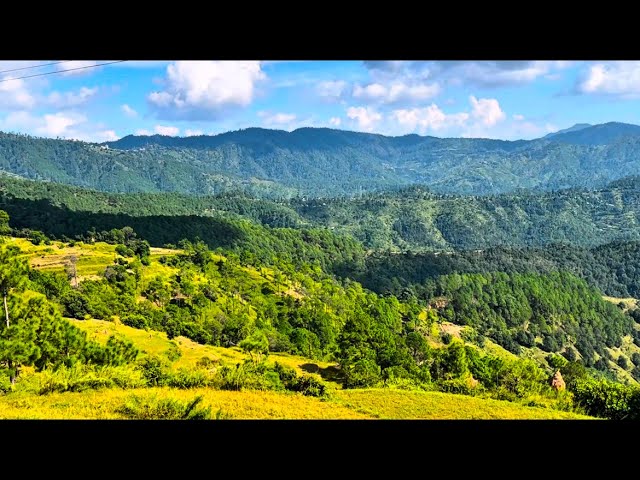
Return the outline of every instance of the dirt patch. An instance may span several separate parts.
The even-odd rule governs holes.
[[[447,333],[458,338],[462,337],[461,336],[461,331],[462,331],[464,327],[459,325],[457,325],[447,322],[440,324],[440,329],[445,333]]]

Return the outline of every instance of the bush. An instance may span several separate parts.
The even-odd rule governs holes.
[[[148,386],[163,386],[170,376],[169,369],[170,367],[167,361],[157,356],[147,356],[138,362],[138,368],[141,372]]]
[[[594,416],[616,420],[623,419],[635,420],[640,419],[640,389],[636,386],[625,385],[618,383],[602,379],[589,379],[575,382],[572,389],[576,402],[585,409],[588,414]]]
[[[140,372],[136,369],[129,365],[119,366],[97,366],[82,364],[77,364],[71,367],[62,366],[55,370],[44,370],[32,375],[30,379],[20,386],[22,390],[33,391],[40,395],[66,391],[77,392],[94,389],[119,387],[123,389],[145,387],[145,381]]]
[[[173,362],[181,358],[182,354],[182,353],[179,347],[175,342],[173,339],[170,344],[170,346],[165,353],[169,361]]]
[[[443,380],[436,382],[436,386],[440,391],[448,393],[453,393],[467,395],[475,395],[478,391],[477,387],[472,386],[472,385],[467,378],[456,378],[449,380]]]
[[[622,369],[627,370],[629,369],[629,362],[627,357],[623,355],[620,355],[617,361],[618,367],[619,365]]]
[[[216,359],[213,359],[207,356],[203,356],[196,362],[196,366],[200,368],[206,369],[210,369],[217,365],[220,361]]]
[[[204,397],[200,395],[189,401],[183,401],[172,398],[158,398],[157,396],[144,398],[135,395],[128,398],[122,406],[117,411],[129,418],[142,420],[151,419],[207,420],[211,419],[211,406],[205,407],[200,406]],[[221,409],[215,418],[223,418]],[[228,419],[228,414],[223,416]]]
[[[197,370],[182,368],[177,371],[177,372],[169,374],[164,381],[164,385],[177,388],[185,389],[209,386],[211,382],[206,372],[196,369]]]

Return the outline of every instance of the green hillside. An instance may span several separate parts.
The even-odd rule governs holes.
[[[122,244],[87,243],[36,245],[23,239],[9,239],[1,249],[6,257],[1,272],[17,268],[21,257],[38,266],[9,292],[10,328],[0,327],[0,362],[7,357],[0,413],[4,418],[157,418],[208,417],[267,418],[329,418],[330,412],[310,397],[339,404],[334,417],[417,418],[574,418],[568,412],[583,412],[582,400],[574,403],[573,387],[584,399],[592,395],[588,382],[610,382],[551,352],[530,360],[503,353],[483,334],[492,335],[481,324],[452,328],[447,327],[448,314],[418,303],[372,294],[353,281],[341,285],[319,270],[289,271],[238,263],[232,255],[212,254],[201,244],[184,243],[182,250],[144,250],[144,242],[125,229]],[[71,257],[93,257],[76,289],[70,266]],[[550,389],[550,377],[557,367],[563,371],[571,389],[560,394]],[[268,391],[266,406],[247,406],[244,399],[255,405],[255,397],[237,392]],[[16,347],[11,345],[35,346],[28,356],[2,357]],[[614,417],[621,408],[630,409],[625,402],[615,411],[590,407],[589,413]],[[371,387],[384,387],[379,395],[370,392],[359,398],[348,392]],[[103,407],[76,409],[77,402],[86,401],[89,395]],[[601,341],[584,329],[588,343]],[[307,415],[292,397],[303,398]],[[41,313],[24,317],[24,307]],[[637,387],[627,387],[631,404]],[[597,313],[598,305],[597,301],[587,312]],[[566,312],[580,314],[571,304]],[[567,294],[576,287],[568,283]]]
[[[575,187],[597,188],[624,176],[640,174],[640,137],[635,133],[639,127],[622,124],[606,124],[538,140],[513,142],[484,139],[423,137],[416,135],[394,137],[321,128],[303,128],[290,132],[252,128],[218,135],[181,138],[156,136],[146,137],[128,137],[101,145],[75,141],[40,138],[4,133],[0,133],[0,170],[29,179],[57,182],[112,192],[176,192],[194,194],[214,194],[222,191],[241,190],[272,198],[289,198],[296,195],[329,197],[422,184],[439,193],[477,194],[496,194],[522,189],[548,190]],[[587,141],[565,141],[568,135],[598,138],[597,145]]]

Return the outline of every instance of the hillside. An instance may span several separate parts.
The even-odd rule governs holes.
[[[495,246],[543,246],[562,243],[583,247],[592,247],[615,241],[640,241],[640,177],[630,177],[613,182],[601,189],[593,191],[577,189],[543,193],[521,192],[494,196],[470,197],[435,194],[422,187],[411,187],[395,193],[368,194],[357,198],[341,198],[318,200],[271,201],[240,194],[228,194],[200,197],[176,194],[109,194],[52,183],[35,182],[0,176],[0,206],[10,214],[13,227],[42,230],[49,235],[75,237],[93,229],[99,230],[131,226],[156,246],[198,236],[211,247],[228,246],[236,237],[237,223],[248,221],[270,227],[303,229],[320,228],[334,239],[352,237],[360,241],[367,249],[399,251],[426,251],[486,249]],[[262,236],[277,235],[280,230],[272,229]],[[217,233],[225,230],[229,233],[223,236]]]
[[[9,310],[20,326],[21,302],[44,298],[71,319],[67,349],[89,349],[70,357],[90,363],[52,364],[27,362],[13,387],[0,387],[20,395],[43,395],[79,392],[120,386],[133,394],[106,394],[101,415],[159,416],[158,410],[174,409],[178,416],[188,396],[174,389],[263,390],[336,400],[359,413],[387,419],[406,414],[417,418],[496,418],[521,418],[526,415],[495,404],[482,413],[481,399],[507,400],[518,406],[545,406],[556,419],[559,410],[576,410],[571,394],[557,396],[549,387],[549,376],[556,368],[574,364],[575,357],[596,359],[600,375],[617,375],[619,366],[602,357],[609,346],[616,349],[611,355],[627,372],[638,360],[628,332],[632,320],[572,276],[501,276],[501,282],[511,282],[515,297],[509,301],[501,298],[505,291],[499,282],[493,280],[498,305],[480,303],[474,308],[495,309],[487,324],[473,321],[472,302],[459,299],[459,277],[440,277],[446,290],[433,290],[425,303],[372,294],[350,280],[341,285],[317,269],[287,270],[241,263],[231,254],[211,253],[201,244],[183,243],[182,249],[152,251],[130,230],[110,231],[111,246],[100,242],[40,245],[21,239],[10,239],[0,251],[4,255],[19,246],[18,258],[26,258],[38,269],[30,271],[21,296],[10,296]],[[413,415],[403,406],[396,410],[388,404],[410,404],[414,401],[372,393],[369,408],[344,390],[381,387],[460,393],[480,398],[450,401],[462,410],[453,417],[444,409],[433,411],[434,393],[425,394]],[[241,418],[270,416],[296,418],[300,410],[269,409],[270,413],[239,409]],[[200,391],[210,405],[242,402],[235,394]],[[563,371],[579,389],[586,374],[572,368]],[[510,354],[490,340],[512,349],[513,341],[522,345],[522,357]],[[605,337],[594,334],[601,326],[603,315],[609,318]],[[462,276],[463,291],[476,281],[482,277]],[[538,308],[552,316],[554,329],[549,330]],[[37,410],[22,413],[10,407],[6,416],[36,415]],[[20,403],[47,411],[39,399]],[[74,288],[73,256],[77,257],[78,287]],[[508,318],[516,316],[530,325],[522,328]],[[445,296],[451,305],[433,308]],[[2,268],[14,268],[10,256]],[[109,398],[117,399],[118,405],[111,410]],[[231,415],[220,406],[217,416]],[[507,331],[498,320],[507,318]],[[530,346],[542,340],[542,349]],[[70,415],[97,415],[86,411]],[[574,347],[569,336],[580,341]],[[584,318],[578,325],[571,319]],[[138,391],[143,385],[153,390]],[[541,339],[532,330],[535,324]],[[329,413],[315,413],[320,418]]]
[[[483,139],[422,137],[417,135],[394,137],[321,128],[303,128],[290,132],[252,128],[218,135],[180,138],[158,136],[142,137],[129,136],[117,141],[99,145],[73,141],[38,138],[4,133],[0,134],[0,171],[32,179],[50,181],[114,192],[174,192],[194,194],[209,194],[232,190],[240,190],[271,198],[288,198],[298,195],[321,197],[344,195],[422,184],[439,193],[478,194],[497,194],[521,189],[598,188],[621,177],[640,174],[640,137],[635,132],[640,127],[623,124],[605,124],[531,141],[504,141]]]
[[[604,124],[596,125],[580,124],[564,131],[554,133],[551,138],[553,141],[576,145],[607,145],[628,137],[636,137],[640,135],[640,126],[615,122],[609,122]],[[548,134],[545,138],[550,138]]]

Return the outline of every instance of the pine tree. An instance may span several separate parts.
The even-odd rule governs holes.
[[[2,246],[0,249],[0,294],[2,294],[6,325],[8,328],[10,325],[10,320],[8,304],[8,297],[11,292],[15,290],[20,290],[24,285],[26,281],[29,267],[26,259],[19,257],[15,248]]]

